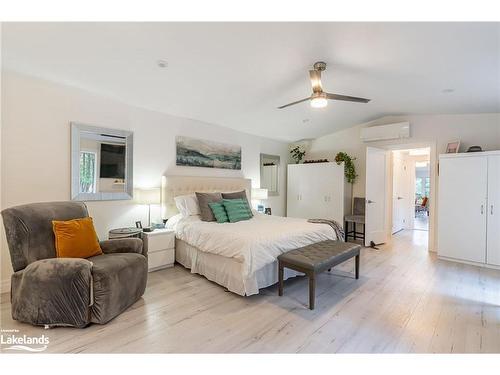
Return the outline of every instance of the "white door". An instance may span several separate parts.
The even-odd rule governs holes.
[[[438,255],[468,261],[483,263],[486,261],[486,225],[487,209],[486,205],[487,185],[487,158],[482,156],[472,157],[445,157],[440,159],[439,170],[439,188]]]
[[[490,264],[500,266],[500,155],[488,156],[488,195],[487,210],[488,214],[487,219],[487,263]]]
[[[371,147],[367,147],[366,154],[366,230],[365,245],[369,246],[371,241],[378,244],[387,242],[386,217],[386,205],[387,175],[386,171],[387,163],[387,151]]]
[[[408,198],[407,194],[408,186],[408,169],[405,161],[401,155],[394,153],[393,156],[393,195],[392,199],[393,207],[392,230],[393,234],[402,230],[407,226],[406,219],[407,214]]]
[[[300,170],[300,165],[288,165],[287,182],[287,216],[292,217],[302,217],[298,214],[303,213],[303,210],[301,196],[302,194],[303,196],[301,182],[302,180]]]
[[[317,186],[321,186],[320,190],[317,195],[322,200],[318,203],[321,207],[318,211],[317,217],[337,221],[342,227],[344,220],[344,164],[338,165],[335,163],[318,163],[319,170],[317,172],[319,179],[317,182]]]
[[[317,172],[318,166],[307,164],[295,164],[288,166],[287,216],[299,218],[318,218],[318,209],[321,209],[322,198],[319,194],[318,190],[320,186],[317,181],[321,174]]]

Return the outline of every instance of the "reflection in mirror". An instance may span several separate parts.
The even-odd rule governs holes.
[[[81,124],[72,123],[72,200],[109,200],[132,199],[132,132],[95,127]]]
[[[260,187],[268,190],[268,196],[275,196],[279,195],[279,182],[280,160],[280,156],[276,155],[260,154],[260,180],[261,182]]]

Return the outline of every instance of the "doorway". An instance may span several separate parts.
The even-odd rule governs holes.
[[[430,148],[417,148],[413,149],[392,150],[392,190],[393,194],[392,199],[392,235],[396,235],[403,231],[429,231],[431,178],[430,177]]]
[[[435,240],[436,222],[434,215],[436,209],[437,163],[436,144],[431,142],[414,142],[416,143],[376,145],[379,147],[366,146],[366,213],[365,217],[366,227],[365,246],[369,246],[373,243],[378,244],[386,243],[403,234],[408,235],[415,239],[429,251],[435,251]],[[417,177],[417,169],[424,174]]]

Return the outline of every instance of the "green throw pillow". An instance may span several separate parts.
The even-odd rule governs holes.
[[[250,208],[246,200],[240,199],[223,199],[223,204],[227,213],[230,222],[236,222],[249,219],[253,216]]]
[[[219,202],[212,202],[207,204],[210,208],[215,218],[218,223],[222,223],[229,222],[229,219],[224,206],[223,203]]]

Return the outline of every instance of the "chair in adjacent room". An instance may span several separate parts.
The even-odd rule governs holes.
[[[148,267],[146,254],[143,249],[142,241],[137,238],[116,239],[99,242],[103,254],[86,258],[57,258],[52,220],[68,220],[89,217],[86,205],[80,202],[49,202],[30,204],[9,208],[1,211],[14,272],[11,278],[11,306],[13,319],[34,325],[84,327],[91,323],[104,324],[123,312],[142,296],[146,287]]]
[[[365,198],[355,197],[353,204],[353,215],[346,215],[344,219],[345,221],[345,239],[347,242],[350,236],[355,240],[359,239],[364,241],[365,237],[365,202]],[[357,225],[362,225],[362,232],[357,232]],[[352,230],[349,230],[349,223],[352,223]]]

